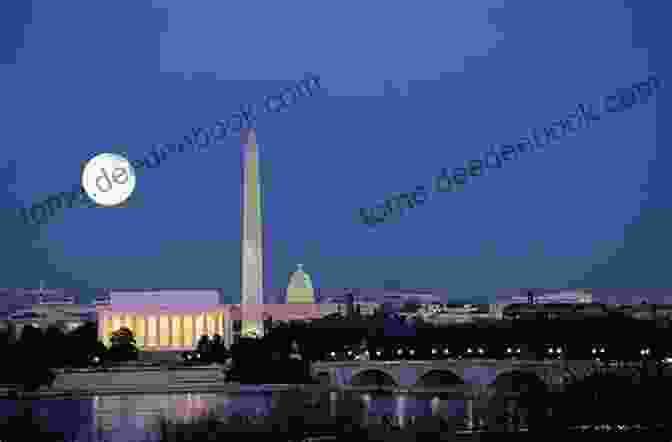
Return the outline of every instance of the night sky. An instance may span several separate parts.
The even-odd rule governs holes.
[[[294,84],[308,72],[320,75],[323,90],[292,105],[284,112],[260,115],[256,128],[262,163],[266,287],[279,290],[287,286],[289,275],[301,262],[319,289],[382,288],[386,280],[399,280],[402,288],[434,288],[450,299],[494,299],[498,292],[523,287],[623,289],[617,292],[627,304],[640,289],[670,288],[671,212],[670,189],[670,115],[669,14],[662,2],[608,1],[551,2],[487,0],[476,2],[341,2],[316,5],[303,2],[70,1],[33,3],[27,0],[0,7],[0,114],[2,121],[0,204],[2,208],[2,261],[0,287],[36,287],[43,278],[48,286],[80,289],[86,302],[98,288],[224,288],[224,302],[240,302],[240,139],[234,135],[205,152],[173,154],[158,168],[141,172],[129,207],[117,209],[66,208],[41,227],[23,225],[17,211],[79,182],[81,162],[101,152],[117,152],[139,160],[157,143],[178,142],[195,127],[205,127]],[[667,85],[647,103],[605,117],[593,127],[566,138],[541,153],[530,153],[452,194],[438,194],[400,219],[369,229],[358,218],[358,209],[372,207],[395,192],[410,192],[419,184],[429,187],[441,168],[461,167],[494,144],[510,142],[573,111],[579,103],[599,103],[603,97],[654,74]]]

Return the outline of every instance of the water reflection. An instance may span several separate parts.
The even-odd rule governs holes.
[[[278,404],[283,393],[247,393],[241,394],[219,393],[190,393],[96,396],[80,399],[53,399],[28,401],[0,400],[0,416],[4,417],[18,414],[23,406],[33,408],[34,414],[45,417],[47,428],[64,432],[75,440],[82,442],[87,441],[126,442],[150,440],[158,440],[158,425],[161,415],[173,421],[186,421],[211,412],[220,417],[229,417],[236,414],[247,416],[268,415],[269,411]],[[438,397],[418,396],[405,394],[365,393],[352,396],[363,404],[362,420],[365,424],[378,423],[387,423],[392,426],[404,427],[411,420],[418,416],[438,415],[447,420],[465,420],[466,400],[442,399]],[[345,396],[336,392],[331,392],[322,397],[329,402],[328,410],[331,416],[348,412],[346,403],[339,408],[339,402]]]
[[[364,424],[388,422],[403,428],[412,420],[420,416],[441,416],[445,421],[463,422],[466,418],[466,399],[442,399],[438,396],[420,396],[405,394],[386,394],[366,393],[361,395],[362,400],[365,406]]]

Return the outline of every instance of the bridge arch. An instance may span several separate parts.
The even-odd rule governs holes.
[[[371,368],[369,369],[364,369],[353,373],[349,383],[353,386],[398,386],[399,384],[397,379],[391,374],[383,370],[375,368]]]
[[[415,384],[416,387],[425,387],[429,388],[434,387],[441,387],[457,385],[463,385],[466,383],[463,378],[456,374],[454,371],[446,369],[432,369],[421,375]]]
[[[492,389],[497,392],[535,393],[542,393],[548,391],[548,386],[541,376],[536,371],[515,369],[501,372],[497,375],[493,382],[488,385],[488,388]]]

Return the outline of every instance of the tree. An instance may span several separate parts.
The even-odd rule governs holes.
[[[212,339],[209,359],[214,362],[223,363],[227,356],[227,352],[222,338],[219,334],[215,334]]]
[[[46,331],[44,337],[44,347],[47,360],[47,365],[50,367],[64,367],[66,360],[66,356],[63,351],[63,350],[67,345],[65,333],[59,328],[55,326],[49,326]]]
[[[30,325],[27,325],[23,327],[19,341],[16,345],[17,352],[15,353],[17,361],[13,378],[18,384],[22,385],[25,391],[35,391],[42,385],[51,385],[56,376],[47,366],[47,358],[42,350],[45,344],[43,334],[41,330]]]
[[[108,356],[111,360],[120,361],[137,360],[139,352],[137,348],[135,339],[131,330],[126,327],[121,327],[120,329],[113,332],[110,338],[111,346],[108,352]]]
[[[86,366],[90,364],[93,357],[97,356],[102,359],[107,351],[106,347],[98,338],[98,330],[95,322],[88,321],[66,335],[66,340],[67,344],[65,357],[67,365],[76,366]]]
[[[204,334],[200,337],[196,347],[196,351],[201,355],[201,358],[206,358],[211,355],[210,354],[211,344],[210,340],[208,336]]]

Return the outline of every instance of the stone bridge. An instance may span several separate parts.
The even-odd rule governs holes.
[[[354,361],[314,362],[312,369],[315,376],[327,380],[332,385],[341,387],[348,386],[362,386],[381,385],[402,388],[424,388],[462,386],[479,392],[501,385],[542,384],[548,390],[561,390],[565,376],[569,371],[580,379],[597,367],[596,361],[573,361],[551,360],[546,361],[514,360],[465,359],[449,360],[409,361]]]

